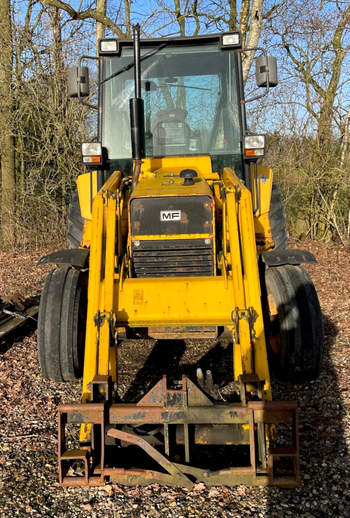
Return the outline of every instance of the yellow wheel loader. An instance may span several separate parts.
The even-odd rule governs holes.
[[[68,248],[41,258],[40,264],[51,263],[57,265],[47,278],[41,298],[38,327],[38,351],[43,376],[59,382],[82,378],[82,394],[80,402],[61,405],[58,410],[58,447],[59,483],[65,486],[102,485],[109,481],[132,485],[157,483],[190,487],[196,483],[233,485],[237,484],[295,486],[299,481],[298,413],[295,401],[272,401],[269,366],[282,381],[302,381],[317,376],[321,358],[322,318],[314,286],[301,264],[316,260],[308,251],[289,250],[281,195],[270,168],[258,166],[258,159],[264,156],[265,137],[247,132],[241,62],[242,50],[240,34],[236,32],[205,36],[140,40],[138,26],[134,27],[134,40],[102,39],[99,44],[99,56],[94,58],[98,75],[98,139],[82,145],[82,158],[87,170],[77,178],[78,196],[73,198],[69,213]],[[224,331],[230,338],[233,359],[228,374],[234,388],[232,397],[222,396],[220,375],[214,370],[204,373],[199,368],[196,376],[182,375],[177,380],[164,375],[136,401],[123,401],[118,394],[118,349],[124,336],[157,338],[166,350],[170,340],[194,338],[210,341]],[[256,82],[266,91],[277,83],[276,60],[262,53],[257,59]],[[83,100],[89,93],[89,70],[81,63],[68,74],[69,95]]]

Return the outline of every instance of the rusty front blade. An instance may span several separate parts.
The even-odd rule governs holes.
[[[127,433],[116,429],[112,429],[108,431],[107,435],[124,441],[128,443],[133,444],[141,448],[149,455],[161,466],[170,474],[177,478],[180,484],[184,487],[190,488],[194,485],[189,478],[174,464],[159,452],[145,440],[141,437],[138,437],[134,434]]]

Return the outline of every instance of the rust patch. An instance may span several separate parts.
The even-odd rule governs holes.
[[[187,213],[185,213],[182,209],[181,216],[181,223],[184,224],[188,224],[189,222],[188,216]]]
[[[142,305],[144,302],[144,291],[140,289],[138,289],[133,291],[133,303],[136,305]]]
[[[135,220],[133,223],[133,230],[134,232],[138,232],[140,229],[141,224],[139,220]]]

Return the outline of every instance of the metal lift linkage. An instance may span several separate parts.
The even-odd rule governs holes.
[[[295,487],[299,482],[298,409],[295,401],[250,401],[243,403],[215,403],[187,377],[183,375],[179,389],[168,389],[166,375],[159,382],[136,404],[112,404],[108,401],[60,405],[58,410],[59,428],[58,453],[59,471],[59,481],[62,486],[99,486],[111,481],[129,485],[145,485],[153,483],[191,487],[196,482],[203,482],[208,485],[275,485],[285,487]],[[234,448],[227,460],[227,467],[215,471],[193,465],[193,448],[210,444]],[[66,445],[66,428],[68,424],[81,425],[92,425],[92,440],[89,448],[69,449]],[[151,469],[140,469],[132,465],[132,455],[128,454],[130,467],[125,470],[125,458],[117,459],[126,445],[127,451],[131,445],[143,452],[153,463]],[[153,446],[137,427],[145,424],[159,426],[163,432],[162,448]],[[235,452],[233,443],[237,444],[237,436],[250,452],[243,466],[235,466]],[[109,377],[99,376],[92,381],[92,393],[98,394],[101,388],[106,395],[111,394],[111,383]],[[282,446],[274,445],[274,429],[280,425],[289,429],[288,441]],[[117,440],[120,446],[114,458],[108,459],[108,440]],[[81,465],[80,476],[69,476],[69,468],[76,463]],[[176,452],[179,447],[184,450],[185,464],[178,463]],[[271,440],[265,441],[267,435]]]

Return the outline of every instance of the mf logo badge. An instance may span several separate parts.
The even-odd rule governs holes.
[[[181,210],[163,210],[165,211],[160,211],[160,220],[161,222],[170,221],[181,221]]]

